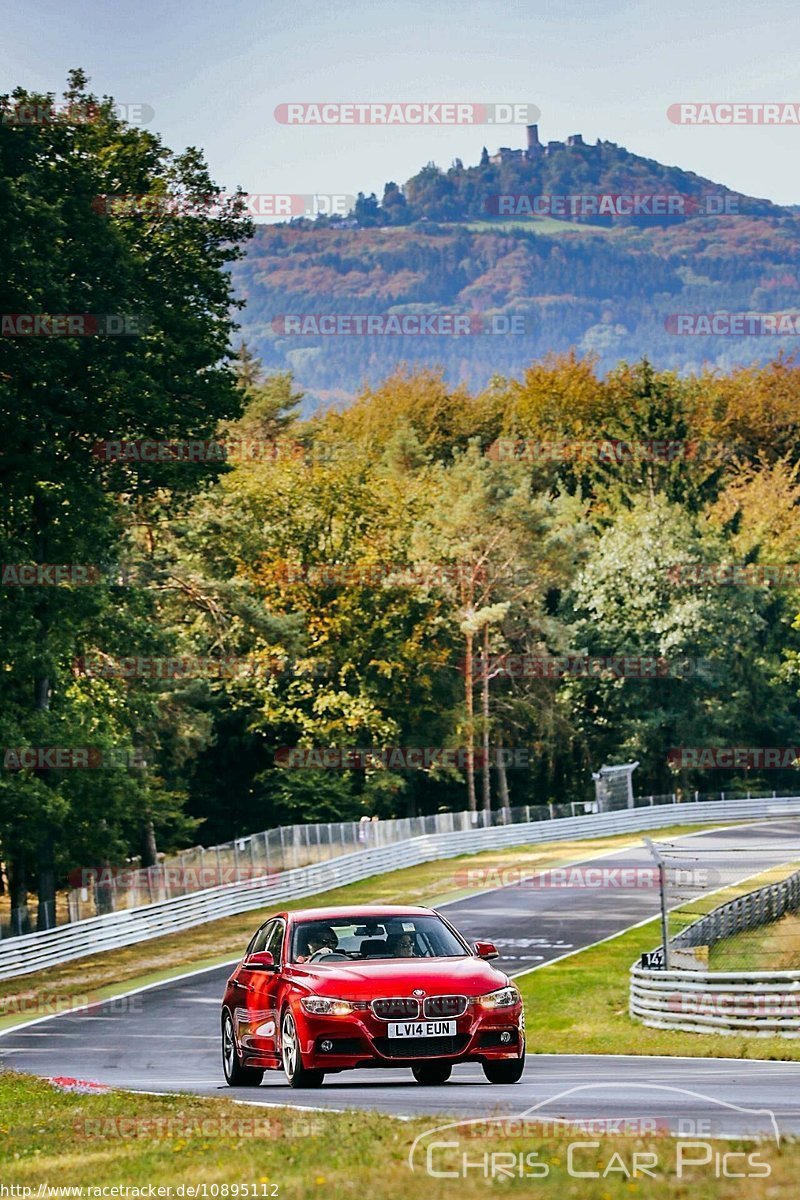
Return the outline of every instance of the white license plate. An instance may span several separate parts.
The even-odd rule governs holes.
[[[455,1020],[440,1020],[438,1021],[417,1021],[390,1023],[388,1027],[388,1037],[393,1038],[411,1038],[422,1037],[455,1036],[457,1029]]]

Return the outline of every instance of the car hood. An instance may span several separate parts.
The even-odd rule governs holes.
[[[423,988],[427,994],[460,994],[475,996],[503,987],[508,981],[507,976],[484,960],[472,957],[432,960],[380,960],[365,963],[297,964],[287,969],[287,977],[317,994],[336,996],[346,999],[368,999],[381,996],[410,996],[415,988]]]

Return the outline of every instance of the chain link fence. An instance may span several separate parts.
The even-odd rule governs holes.
[[[679,950],[685,947],[707,946],[711,950],[726,939],[741,933],[762,928],[780,921],[785,915],[800,911],[800,871],[796,871],[780,882],[768,884],[718,906],[705,916],[698,919],[672,940],[672,947]]]
[[[69,874],[73,886],[58,896],[55,910],[37,919],[36,906],[0,910],[0,937],[24,935],[38,928],[51,928],[105,914],[146,906],[220,886],[267,878],[288,870],[314,865],[356,851],[383,847],[412,838],[435,834],[459,833],[498,826],[579,816],[597,812],[597,801],[517,806],[492,810],[445,812],[424,816],[382,820],[363,818],[359,821],[316,823],[278,827],[209,847],[198,846],[161,859],[156,866],[141,867],[138,860],[76,869]],[[624,797],[614,798],[606,807],[606,811],[669,804],[767,798],[789,793],[773,792],[738,794],[697,792],[683,796],[672,793],[635,797],[632,806]]]

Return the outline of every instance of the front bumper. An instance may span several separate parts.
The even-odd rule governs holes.
[[[524,1021],[522,1004],[507,1009],[487,1011],[471,1004],[465,1014],[455,1019],[456,1035],[412,1038],[389,1038],[388,1033],[389,1022],[381,1020],[368,1011],[355,1013],[345,1017],[311,1016],[298,1006],[292,1008],[304,1064],[307,1068],[336,1071],[365,1067],[387,1067],[409,1065],[419,1061],[486,1062],[519,1059],[524,1047]],[[252,1056],[255,1047],[251,1047],[246,1064],[256,1066],[271,1064]]]

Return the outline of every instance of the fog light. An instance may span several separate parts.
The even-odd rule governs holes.
[[[326,1039],[321,1042],[321,1047],[322,1051],[326,1052],[330,1052],[333,1048],[333,1043],[330,1039]]]
[[[503,1043],[507,1043],[511,1041],[511,1033],[507,1031],[503,1031],[500,1036],[500,1041]]]

